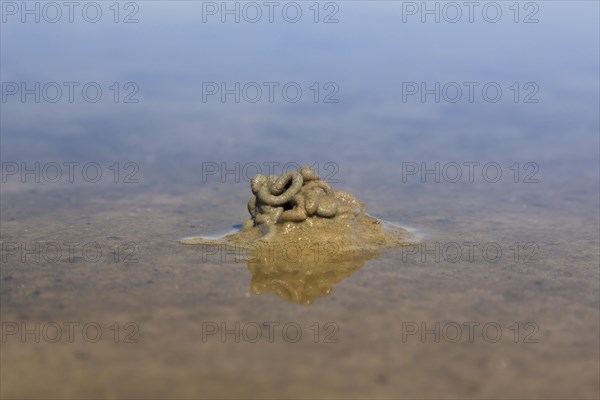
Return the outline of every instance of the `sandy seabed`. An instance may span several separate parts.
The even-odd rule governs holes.
[[[422,196],[418,202],[410,200],[420,193],[393,190],[362,198],[372,214],[390,221],[398,218],[421,231],[426,246],[386,250],[334,266],[311,265],[288,253],[288,263],[276,265],[236,253],[179,244],[178,238],[223,230],[246,219],[247,185],[211,185],[193,190],[137,188],[126,196],[102,187],[70,191],[53,186],[3,193],[1,244],[42,242],[77,243],[73,256],[54,261],[48,253],[37,261],[29,255],[7,254],[1,269],[3,342],[1,356],[2,398],[324,398],[458,398],[593,398],[598,396],[599,351],[598,270],[598,223],[587,217],[594,211],[594,196],[584,192],[570,194],[579,207],[563,209],[551,199],[506,201],[499,186],[462,197],[455,185],[442,197]],[[82,253],[83,244],[92,242],[101,247],[102,257]],[[62,327],[62,338],[53,344],[55,324]],[[459,260],[449,243],[456,243],[464,251]],[[360,196],[362,186],[349,184],[347,189]],[[21,326],[38,333],[22,335]],[[519,256],[510,248],[520,242]],[[71,343],[67,325],[74,327]],[[537,248],[522,247],[533,241]],[[15,325],[20,332],[8,335]],[[500,245],[501,257],[493,255]],[[474,248],[472,261],[467,249]]]

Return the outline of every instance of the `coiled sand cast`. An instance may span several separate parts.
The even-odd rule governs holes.
[[[299,246],[327,245],[335,247],[339,253],[362,251],[371,251],[387,247],[400,246],[411,241],[411,236],[406,229],[379,220],[366,214],[364,204],[350,193],[334,190],[311,169],[306,166],[295,171],[286,173],[279,177],[273,176],[256,175],[251,182],[252,196],[248,202],[248,208],[251,218],[245,222],[239,232],[234,233],[217,240],[221,244],[253,247],[252,245],[276,243],[282,246],[292,243]],[[216,244],[215,240],[199,237],[191,237],[180,241],[186,244]]]

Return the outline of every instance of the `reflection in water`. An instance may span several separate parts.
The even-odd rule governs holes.
[[[252,276],[251,289],[254,294],[262,294],[268,292],[273,292],[286,301],[307,305],[312,304],[316,298],[329,295],[334,285],[351,275],[363,266],[367,260],[379,257],[379,252],[350,252],[341,253],[332,244],[320,246],[313,246],[308,248],[295,245],[282,248],[278,246],[261,247],[253,250],[248,258],[248,268]]]

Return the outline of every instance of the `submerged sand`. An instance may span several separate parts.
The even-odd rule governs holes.
[[[56,263],[10,256],[1,266],[2,323],[56,324],[96,322],[104,334],[98,342],[85,342],[79,329],[72,344],[65,330],[57,344],[11,334],[1,346],[2,398],[176,397],[181,398],[311,398],[334,397],[390,398],[407,397],[450,398],[594,398],[598,392],[598,224],[587,217],[594,209],[593,194],[570,192],[580,207],[564,209],[557,196],[532,201],[505,201],[501,188],[463,194],[449,186],[444,196],[426,196],[420,191],[394,190],[364,200],[379,217],[403,220],[426,234],[424,241],[430,251],[435,243],[472,242],[501,244],[504,255],[494,262],[484,260],[479,246],[474,260],[452,261],[440,254],[390,249],[329,268],[311,265],[300,271],[292,264],[240,256],[201,246],[183,246],[173,238],[205,232],[216,232],[245,218],[246,185],[213,185],[186,191],[176,186],[140,189],[123,198],[122,192],[103,189],[67,192],[58,189],[2,196],[2,242],[86,242],[97,242],[105,252],[100,260],[90,263],[80,254]],[[515,243],[537,242],[539,249],[536,260],[516,259],[509,247]],[[116,245],[132,242],[138,246],[131,263],[115,257]],[[495,343],[482,336],[482,327],[497,322],[503,333]],[[451,343],[453,321],[463,328],[460,340]],[[438,322],[440,340],[430,333],[422,341],[421,328],[435,331]],[[478,323],[471,342],[465,323]],[[119,322],[120,340],[114,342],[114,322]],[[344,188],[361,194],[359,185],[349,184]],[[255,325],[262,328],[262,336],[255,342]],[[124,343],[126,335],[133,334],[134,343]],[[418,333],[402,337],[416,325]],[[515,343],[515,322],[521,327]],[[303,333],[294,343],[297,326]],[[297,259],[291,249],[287,261]]]

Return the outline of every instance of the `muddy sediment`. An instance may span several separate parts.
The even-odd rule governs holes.
[[[328,246],[337,255],[345,253],[372,252],[384,248],[401,246],[414,241],[412,235],[405,229],[375,218],[366,214],[366,207],[359,199],[350,193],[335,190],[308,167],[303,167],[295,171],[278,176],[256,175],[251,182],[252,196],[248,202],[248,210],[251,218],[244,223],[240,231],[216,240],[203,237],[194,237],[183,239],[182,244],[221,244],[251,248],[278,245],[284,248],[292,244],[305,253],[320,247]]]

